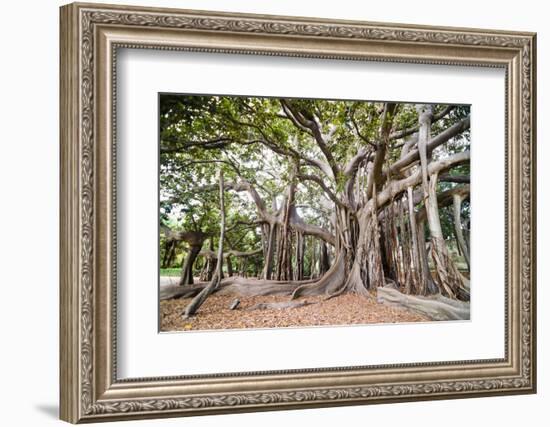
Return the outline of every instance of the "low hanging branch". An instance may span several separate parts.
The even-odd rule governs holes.
[[[237,258],[244,258],[253,256],[258,255],[262,253],[262,248],[253,250],[247,251],[230,250],[223,253],[223,258],[227,258],[229,256],[233,256]],[[208,258],[217,260],[218,254],[211,250],[202,250],[198,255]]]
[[[202,290],[189,304],[186,308],[183,317],[188,318],[195,314],[196,312],[205,301],[209,295],[217,289],[223,276],[223,245],[225,234],[225,215],[224,192],[224,184],[223,169],[220,169],[219,176],[219,187],[220,209],[221,218],[220,223],[220,234],[217,258],[216,271],[209,285]]]

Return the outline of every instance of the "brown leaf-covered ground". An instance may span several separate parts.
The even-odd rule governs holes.
[[[285,302],[289,301],[289,296],[267,296],[239,297],[240,304],[236,310],[230,310],[229,306],[236,296],[214,294],[208,297],[195,316],[184,320],[182,315],[191,298],[161,301],[160,313],[161,317],[161,331],[175,331],[252,328],[270,328],[304,326],[337,325],[365,324],[374,323],[392,323],[430,321],[427,317],[402,308],[384,305],[376,302],[375,298],[368,298],[358,295],[346,294],[327,300],[322,296],[306,297],[298,299],[312,304],[296,308],[255,310],[246,310],[256,304],[261,303]]]

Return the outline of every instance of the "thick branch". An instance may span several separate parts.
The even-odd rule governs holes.
[[[291,227],[296,231],[305,235],[309,235],[317,237],[335,247],[336,241],[335,236],[323,228],[316,225],[306,223],[299,217],[297,217],[297,213],[291,217]]]
[[[243,251],[231,250],[223,253],[223,258],[227,258],[229,256],[233,256],[239,258],[244,258],[252,256],[261,254],[264,250],[262,248],[254,250],[248,251]],[[212,259],[218,259],[217,253],[212,250],[201,250],[199,255]]]
[[[328,146],[327,141],[322,133],[320,123],[316,120],[311,120],[307,118],[286,99],[281,99],[280,101],[283,106],[285,113],[288,113],[290,119],[300,130],[309,129],[310,132],[321,151],[329,164],[332,174],[335,179],[338,175],[339,167],[335,160],[331,150]],[[332,134],[333,132],[330,133],[329,139]]]
[[[225,190],[230,189],[237,192],[241,192],[245,191],[248,192],[255,204],[258,210],[260,217],[266,221],[270,222],[273,218],[268,214],[265,203],[254,187],[247,180],[241,179],[240,181],[231,183],[224,183]]]
[[[421,172],[419,169],[417,172],[403,179],[396,181],[392,181],[379,193],[378,193],[376,206],[381,207],[385,206],[388,202],[406,190],[410,186],[416,186],[421,182],[422,176]],[[432,161],[428,166],[428,174],[438,173],[454,166],[468,162],[470,159],[470,151],[465,151],[437,161]],[[369,212],[373,205],[372,199],[365,206],[362,212]]]
[[[251,184],[246,181],[242,180],[237,183],[226,183],[224,187],[232,189],[235,191],[246,191],[250,194],[258,209],[258,214],[261,219],[271,224],[278,223],[276,224],[283,225],[282,219],[279,215],[275,216],[268,213],[265,207],[265,204],[260,196]],[[290,224],[293,229],[307,235],[312,235],[317,237],[332,245],[335,245],[335,237],[325,229],[315,225],[305,223],[298,214],[294,208]]]
[[[419,117],[418,154],[419,154],[422,176],[422,186],[424,198],[428,198],[428,186],[429,186],[427,169],[428,159],[427,144],[431,134],[432,109],[432,105],[421,105],[417,105],[417,109]]]
[[[457,175],[443,174],[439,176],[439,181],[445,182],[460,183],[470,183],[470,176],[468,175]]]
[[[420,126],[417,124],[411,127],[398,131],[394,132],[390,134],[390,139],[392,140],[396,139],[400,139],[410,135],[418,131]],[[441,119],[448,115],[449,113],[455,109],[455,105],[450,105],[443,110],[439,113],[433,116],[432,123],[436,122]]]
[[[361,148],[357,153],[346,165],[343,171],[344,175],[350,179],[353,179],[356,172],[358,168],[361,163],[371,152],[365,148]]]
[[[176,231],[172,230],[164,226],[160,226],[163,232],[168,240],[177,241],[184,241],[193,246],[201,245],[208,236],[209,235],[200,231]]]
[[[463,186],[459,186],[449,190],[443,192],[438,195],[437,199],[437,203],[440,208],[443,207],[449,206],[453,203],[453,199],[455,195],[461,197],[462,200],[467,199],[470,194],[470,185],[465,185]],[[425,220],[427,216],[427,213],[425,207],[422,207],[419,211],[417,215],[417,219],[420,223]]]
[[[293,110],[289,107],[289,102],[281,98],[280,102],[282,106],[283,110],[285,114],[285,118],[289,119],[296,127],[305,132],[310,133],[310,129],[298,120],[298,118],[293,114]]]
[[[452,138],[462,133],[470,127],[470,118],[467,117],[434,137],[426,143],[426,150],[429,155],[434,149],[443,144]],[[386,172],[387,175],[396,173],[401,169],[420,159],[420,154],[418,150],[414,150],[390,166]]]

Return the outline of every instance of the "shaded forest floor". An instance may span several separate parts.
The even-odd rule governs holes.
[[[311,304],[295,308],[275,309],[262,309],[248,310],[252,306],[261,303],[289,302],[289,296],[267,296],[239,297],[240,303],[237,309],[233,310],[229,309],[230,304],[235,300],[235,296],[214,294],[210,296],[200,308],[196,316],[184,320],[181,315],[192,298],[166,300],[160,302],[161,332],[175,331],[256,328],[269,328],[332,325],[351,325],[379,323],[423,322],[432,321],[428,317],[403,308],[390,306],[376,302],[376,298],[366,298],[362,296],[351,294],[346,294],[327,300],[322,296],[317,296],[300,298],[296,301],[306,301]]]

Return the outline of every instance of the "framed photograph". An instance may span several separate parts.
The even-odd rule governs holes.
[[[61,7],[61,207],[60,360],[61,418],[71,423],[526,393],[536,392],[536,331],[535,34],[529,33],[87,4],[73,4]]]

